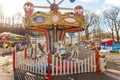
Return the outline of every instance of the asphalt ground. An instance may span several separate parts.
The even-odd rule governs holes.
[[[116,60],[110,59],[108,59],[107,62],[107,67],[106,72],[100,74],[94,73],[90,73],[78,74],[66,75],[58,76],[54,76],[50,79],[53,80],[120,80],[120,76],[119,78],[120,72],[120,60],[114,59]],[[44,76],[36,74],[29,74],[23,71],[19,70],[17,70],[13,71],[12,69],[12,65],[11,63],[8,65],[0,65],[0,80],[46,80],[43,78],[45,78]],[[88,50],[83,47],[81,47],[80,50],[80,55],[79,53],[80,57],[79,55],[80,59],[81,59],[85,58],[89,56],[93,53],[95,52],[92,50]],[[5,59],[5,60],[12,59],[12,55],[8,55],[10,56]],[[7,56],[5,55],[6,56],[1,56],[0,59],[1,60]]]

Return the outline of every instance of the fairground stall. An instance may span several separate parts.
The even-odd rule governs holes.
[[[60,0],[60,1],[56,3],[56,0],[53,0],[53,3],[52,3],[48,0],[45,1],[50,5],[46,6],[37,6],[33,4],[30,2],[26,2],[24,6],[25,15],[24,20],[24,25],[25,29],[32,33],[33,31],[37,33],[35,34],[40,34],[41,32],[44,36],[45,34],[46,44],[46,49],[44,49],[45,45],[43,46],[42,47],[41,42],[35,43],[35,45],[31,45],[34,47],[31,49],[25,48],[24,55],[23,57],[19,55],[19,57],[14,51],[13,57],[17,56],[13,60],[13,68],[16,69],[21,69],[26,71],[35,73],[47,76],[50,80],[52,74],[52,76],[57,75],[63,75],[79,73],[96,72],[100,72],[99,60],[98,51],[96,57],[95,54],[91,54],[89,57],[82,60],[77,57],[77,56],[79,53],[79,47],[77,44],[73,44],[65,43],[64,40],[65,34],[68,33],[73,36],[73,32],[77,32],[84,31],[85,27],[85,22],[86,24],[85,18],[83,14],[83,7],[80,5],[79,5],[74,8],[68,8],[60,7],[59,5],[66,0]],[[51,11],[47,12],[42,12],[40,9],[42,9],[46,10],[47,9]],[[59,11],[62,10],[69,11],[63,14]],[[39,9],[39,11],[34,12],[34,8],[35,9],[37,8]],[[76,0],[70,0],[70,2],[74,2]],[[76,57],[73,57],[73,55],[76,55]],[[37,50],[37,47],[39,51],[35,51]],[[32,53],[36,52],[35,53],[35,54]],[[37,54],[41,53],[40,54],[40,55]],[[35,57],[32,56],[35,55]],[[96,66],[97,64],[97,68]]]
[[[16,49],[20,50],[19,49],[24,49],[24,46],[21,47],[21,45],[22,43],[25,43],[25,36],[21,36],[22,35],[14,34],[14,33],[10,33],[10,32],[3,32],[3,33],[0,33],[0,50],[1,52],[0,52],[0,55],[3,55],[3,54],[9,54],[9,53],[12,53],[13,50],[16,47]],[[18,48],[19,48],[19,49]]]

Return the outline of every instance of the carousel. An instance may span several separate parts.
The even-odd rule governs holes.
[[[64,38],[66,33],[72,34],[73,32],[77,32],[84,31],[85,25],[85,19],[83,13],[83,7],[80,5],[79,5],[74,8],[67,8],[59,7],[59,6],[63,1],[64,3],[64,0],[60,0],[57,4],[56,1],[57,0],[52,1],[54,2],[52,4],[49,0],[45,0],[49,3],[49,6],[36,6],[30,2],[26,2],[24,6],[25,15],[24,19],[24,23],[25,29],[26,29],[30,32],[34,31],[44,34],[46,38],[47,50],[49,52],[52,54],[55,54],[57,51],[56,44],[63,44],[64,42]],[[47,9],[51,10],[48,12],[44,12],[38,11],[34,12],[35,7],[36,8],[40,8]],[[63,14],[58,10],[65,10],[69,12]],[[70,0],[70,2],[74,2],[76,0]]]
[[[79,50],[80,48],[81,47],[77,45],[79,44],[72,44],[65,42],[65,35],[68,34],[71,36],[74,35],[75,32],[79,32],[84,31],[86,23],[85,18],[83,14],[83,7],[80,5],[79,5],[74,8],[67,8],[59,7],[60,4],[66,0],[60,0],[60,1],[56,3],[56,0],[53,0],[53,3],[52,3],[48,0],[45,1],[49,3],[49,6],[36,6],[34,5],[30,2],[26,2],[24,6],[25,15],[24,20],[24,25],[26,30],[31,33],[35,33],[37,35],[41,34],[45,36],[45,40],[41,41],[38,40],[38,44],[37,45],[35,41],[35,47],[31,50],[30,54],[31,52],[30,56],[28,56],[29,50],[27,52],[28,47],[27,46],[24,50],[23,56],[18,54],[14,54],[16,53],[14,50],[13,55],[13,69],[26,70],[24,71],[40,74],[48,77],[48,80],[51,80],[51,76],[60,75],[76,74],[80,73],[95,72],[99,73],[100,72],[100,68],[99,55],[98,51],[96,49],[96,53],[90,54],[91,55],[86,58],[82,59],[79,58],[80,54]],[[45,12],[39,11],[34,12],[35,7],[36,8],[40,8],[47,9],[51,10],[49,12]],[[60,10],[65,10],[69,12],[62,14],[60,11]],[[39,52],[44,54],[41,56],[36,56]],[[45,41],[46,45],[41,45],[41,43],[44,43]],[[70,0],[70,2],[74,2],[76,0]],[[33,55],[34,51],[35,53],[35,58]],[[37,47],[39,51],[37,53]],[[76,57],[72,57],[75,55],[76,55]],[[37,39],[34,40],[37,41]],[[101,66],[104,67],[104,66],[105,65]],[[37,37],[36,35],[35,38]],[[55,56],[58,55],[60,56]],[[69,54],[70,52],[70,56]]]

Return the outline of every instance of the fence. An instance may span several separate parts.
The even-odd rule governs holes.
[[[95,72],[96,70],[96,63],[95,54],[92,54],[91,56],[86,59],[83,60],[79,60],[77,59],[73,61],[71,60],[66,60],[61,58],[63,57],[58,57],[52,56],[52,73],[53,77],[55,75],[60,75],[73,74],[80,73]]]
[[[96,72],[96,61],[95,54],[91,54],[91,56],[83,60],[81,60],[77,59],[73,61],[74,60],[68,60],[64,59],[60,56],[61,57],[57,57],[53,55],[51,57],[50,70],[50,74],[51,72],[52,76],[57,75],[65,75],[70,74],[83,73],[92,72]],[[33,58],[27,59],[29,58],[24,59],[24,57],[22,55],[18,54],[16,54],[15,61],[16,61],[15,63],[16,69],[24,70],[30,72],[39,74],[43,75],[47,75],[48,70],[48,66],[47,57],[45,56],[40,58],[32,59]]]
[[[23,70],[28,72],[41,74],[42,75],[46,75],[47,73],[47,59],[45,58],[41,58],[31,59],[33,58],[27,59],[29,58],[24,59],[24,57],[22,55],[18,54],[17,53],[15,59],[16,57],[15,61],[16,59],[15,65],[17,70],[18,69]]]
[[[3,54],[12,52],[14,49],[14,47],[11,47],[7,48],[0,48],[0,54],[2,55]]]

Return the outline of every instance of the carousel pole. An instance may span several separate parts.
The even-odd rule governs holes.
[[[60,40],[63,40],[66,32],[64,31],[66,30],[62,30],[60,34]]]
[[[95,48],[96,53],[95,51],[96,55],[96,73],[99,74],[100,74],[100,66],[99,53],[98,48]]]
[[[48,70],[47,79],[45,80],[51,80],[52,76],[50,71],[50,67],[51,57],[50,51],[48,51]]]
[[[37,53],[37,48],[36,50],[37,47],[37,43],[36,45],[37,42],[36,37],[37,39],[37,35],[35,35],[35,57],[37,55],[36,51]]]
[[[50,35],[48,30],[45,30],[46,37],[47,41],[47,49],[49,52],[50,48]]]
[[[33,50],[33,45],[31,40],[32,36],[31,38],[32,34],[32,30],[29,30],[30,37],[29,35],[30,46],[32,49],[32,51],[30,55],[32,55],[34,53]]]
[[[54,27],[54,46],[53,44],[54,48],[53,50],[54,54],[56,53],[55,42],[57,42],[57,28],[55,24]]]
[[[57,28],[55,24],[54,26],[54,42],[58,41],[57,40]]]
[[[24,53],[23,55],[25,60],[27,57],[27,46],[25,44]]]

